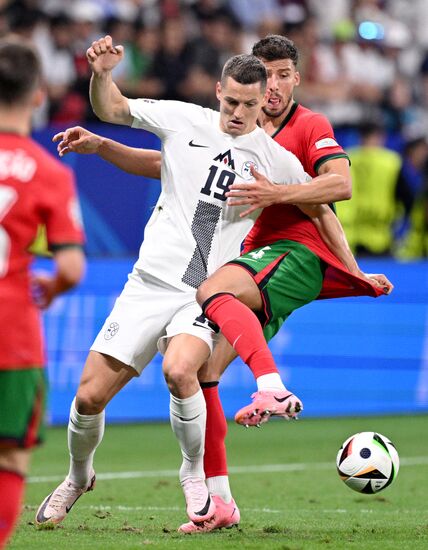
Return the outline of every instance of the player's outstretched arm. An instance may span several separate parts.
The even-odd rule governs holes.
[[[93,43],[86,53],[87,59],[92,71],[92,75],[90,83],[90,101],[95,114],[103,121],[118,124],[130,125],[133,121],[129,111],[128,100],[122,94],[112,78],[112,70],[121,60],[124,54],[124,50],[122,46],[115,46],[113,45],[111,36],[107,35]]]
[[[96,154],[101,158],[123,170],[131,174],[149,178],[160,179],[161,159],[161,155],[159,151],[144,149],[133,148],[91,132],[83,127],[77,126],[68,129],[55,135],[52,140],[58,144],[57,149],[60,157],[71,152],[82,154]]]
[[[347,158],[331,159],[320,166],[320,174],[309,182],[292,185],[277,185],[272,183],[263,175],[251,168],[254,177],[254,181],[243,183],[234,183],[229,187],[229,191],[226,195],[229,199],[229,204],[236,206],[249,205],[248,209],[241,213],[241,217],[247,216],[258,208],[264,208],[276,204],[322,204],[351,199],[351,180]]]
[[[332,210],[328,205],[298,205],[301,210],[312,219],[320,234],[326,244],[333,253],[352,274],[369,281],[373,285],[381,288],[385,294],[389,294],[392,290],[393,286],[386,276],[381,274],[368,275],[361,271],[354,257],[350,248],[341,224],[339,220]]]

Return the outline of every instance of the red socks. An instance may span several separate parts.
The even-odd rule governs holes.
[[[0,470],[0,549],[4,548],[13,530],[21,511],[21,504],[24,488],[24,478],[15,472]]]
[[[222,333],[228,341],[252,371],[256,379],[262,375],[273,373],[278,373],[271,351],[269,349],[263,334],[263,330],[257,317],[250,309],[231,294],[223,293],[218,293],[207,300],[203,306],[204,314],[212,321],[218,325]]]
[[[204,469],[206,478],[228,475],[225,441],[227,430],[227,423],[219,396],[218,387],[218,382],[201,383],[202,389],[206,403],[207,411],[204,463]]]

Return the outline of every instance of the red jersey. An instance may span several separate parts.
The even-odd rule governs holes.
[[[44,362],[44,355],[39,312],[31,297],[30,286],[30,267],[33,256],[27,251],[36,236],[39,225],[45,224],[49,248],[53,250],[64,245],[83,243],[83,232],[79,214],[79,209],[72,172],[31,139],[23,136],[2,133],[0,137],[0,338],[1,345],[0,369],[10,369],[40,367]]]
[[[380,289],[351,274],[329,249],[322,239],[314,224],[300,209],[292,205],[273,205],[264,209],[244,242],[243,254],[281,239],[286,239],[296,241],[306,246],[327,264],[322,290],[317,299],[364,295],[376,297],[383,293]],[[333,158],[348,158],[341,146],[335,141],[333,129],[324,115],[312,111],[298,104],[294,103],[289,113],[278,130],[272,137],[280,144],[298,157],[307,173],[315,177],[321,164],[326,161]]]

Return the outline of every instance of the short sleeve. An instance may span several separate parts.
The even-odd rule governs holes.
[[[133,118],[132,127],[144,129],[155,134],[162,139],[172,133],[176,133],[193,124],[196,118],[204,116],[204,109],[197,105],[176,101],[157,100],[145,99],[128,99],[130,113]]]
[[[311,181],[311,176],[306,173],[299,159],[292,153],[282,148],[280,161],[275,163],[275,169],[274,182],[282,184],[296,184],[305,183]]]
[[[346,153],[343,149],[337,142],[335,138],[333,129],[327,118],[323,115],[315,112],[312,117],[306,122],[305,129],[307,148],[307,153],[308,165],[312,167],[316,174],[319,165],[331,158],[336,158],[343,157],[348,158]]]
[[[42,217],[46,230],[48,245],[50,250],[54,249],[60,246],[74,244],[79,245],[84,243],[84,233],[80,206],[76,190],[73,171],[56,161],[53,169],[49,171],[50,177],[45,187],[46,191],[46,199],[44,203]]]

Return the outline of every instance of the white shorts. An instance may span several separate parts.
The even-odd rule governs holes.
[[[157,351],[165,352],[169,338],[182,333],[193,335],[203,340],[212,352],[215,334],[208,324],[196,319],[202,314],[200,306],[196,302],[194,289],[183,291],[169,285],[160,280],[134,268],[122,292],[116,301],[114,307],[94,341],[91,350],[111,356],[132,367],[140,374],[155,355]]]

